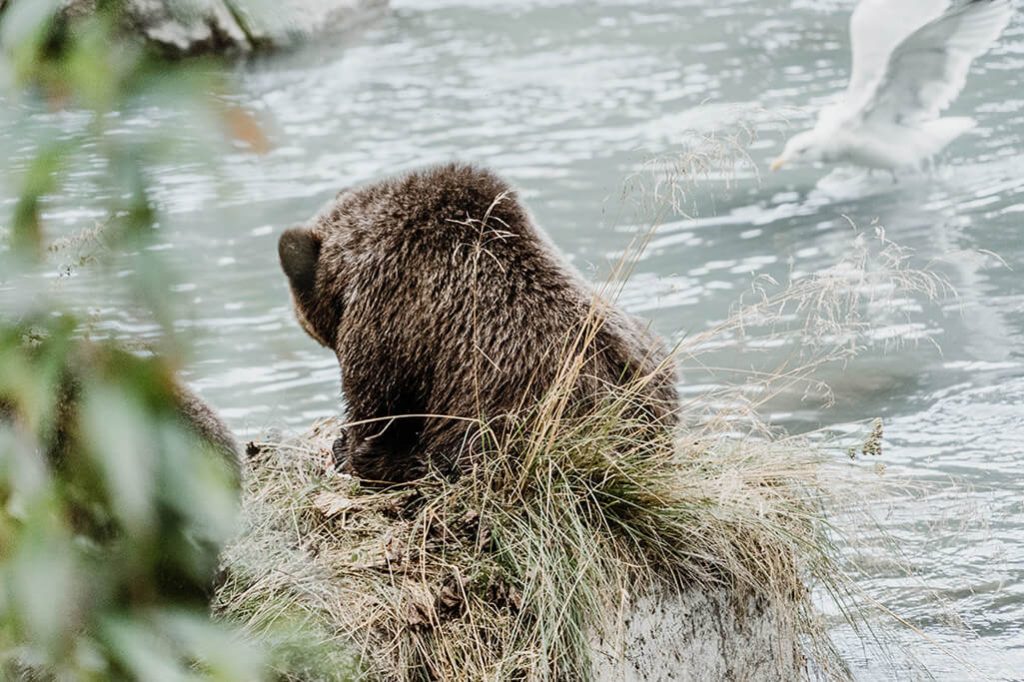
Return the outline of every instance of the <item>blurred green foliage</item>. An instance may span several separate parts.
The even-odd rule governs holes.
[[[0,42],[19,96],[32,98],[35,105],[51,109],[91,113],[87,139],[96,145],[122,190],[116,202],[112,202],[107,230],[123,241],[146,240],[156,218],[147,190],[146,165],[152,150],[104,134],[112,119],[105,114],[121,111],[141,96],[155,92],[169,92],[182,105],[200,96],[221,118],[228,119],[235,110],[225,106],[222,97],[226,87],[218,71],[197,60],[181,63],[169,62],[124,32],[123,22],[119,21],[121,0],[99,1],[96,12],[68,18],[56,8],[54,0],[13,0],[0,18]],[[66,160],[74,151],[74,140],[59,139],[43,145],[21,182],[20,198],[12,220],[12,248],[38,258],[45,243],[41,198],[58,191]]]
[[[149,245],[159,216],[147,189],[147,150],[103,133],[107,117],[150,89],[171,90],[235,117],[223,102],[224,83],[200,62],[168,63],[121,31],[118,0],[98,0],[95,11],[68,20],[55,0],[10,0],[0,3],[0,56],[16,99],[29,102],[25,110],[67,110],[90,115],[89,139],[95,142],[123,191],[111,194],[103,226],[105,245],[133,258],[131,287],[141,307],[163,331],[149,353],[133,354],[108,342],[93,342],[55,294],[33,297],[24,309],[0,312],[0,675],[6,680],[263,680],[264,660],[243,637],[209,615],[208,598],[217,576],[219,551],[236,530],[238,482],[221,454],[198,440],[179,415],[174,375],[184,352],[165,299],[173,277]],[[0,246],[0,278],[47,268],[46,197],[61,192],[63,174],[77,141],[65,139],[42,143],[19,183],[19,199],[4,230],[8,243]]]
[[[251,655],[244,642],[210,621],[206,601],[217,572],[219,550],[235,531],[236,501],[234,474],[221,455],[188,430],[177,411],[174,376],[159,357],[138,357],[111,346],[78,339],[74,321],[63,315],[36,325],[5,325],[0,332],[0,409],[7,414],[0,438],[0,578],[3,582],[0,639],[10,679],[15,668],[33,667],[73,679],[197,679],[258,680],[260,659]]]

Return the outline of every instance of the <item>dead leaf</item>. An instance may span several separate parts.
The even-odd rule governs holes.
[[[314,507],[320,511],[327,518],[331,518],[341,513],[355,509],[359,507],[359,503],[346,495],[330,491],[321,491],[313,500]]]
[[[389,531],[384,540],[384,557],[386,562],[390,565],[401,563],[402,555],[402,549],[396,541],[392,533]]]
[[[461,612],[465,599],[465,587],[463,579],[456,569],[443,582],[437,597],[437,609],[443,613],[456,615]]]
[[[408,600],[406,604],[406,622],[411,630],[421,630],[430,627],[435,616],[433,602],[429,591],[422,587],[408,589],[406,593]]]

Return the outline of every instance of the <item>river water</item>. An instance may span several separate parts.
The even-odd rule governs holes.
[[[336,359],[304,335],[292,318],[285,282],[276,263],[276,237],[283,228],[307,218],[339,188],[430,162],[459,158],[488,164],[513,181],[556,242],[586,274],[599,280],[635,233],[657,225],[652,242],[637,264],[621,302],[677,340],[719,321],[757,277],[787,278],[830,268],[853,249],[859,234],[884,225],[886,237],[913,251],[913,265],[934,263],[959,293],[934,304],[910,296],[900,307],[904,315],[874,319],[876,338],[904,338],[910,344],[891,352],[883,342],[841,367],[825,370],[837,400],[828,410],[813,401],[780,406],[769,416],[791,430],[847,425],[880,416],[886,424],[885,461],[891,472],[929,485],[919,493],[885,502],[880,525],[896,539],[909,570],[899,570],[877,549],[850,548],[851,557],[866,565],[865,591],[922,631],[914,632],[881,617],[874,624],[901,654],[918,659],[937,679],[1024,679],[1024,280],[1024,21],[1017,15],[996,49],[977,62],[954,113],[975,113],[980,127],[951,146],[934,175],[901,179],[838,177],[820,169],[765,170],[787,135],[813,122],[813,109],[842,87],[848,71],[847,0],[681,0],[653,3],[624,0],[393,0],[393,11],[349,35],[304,50],[230,67],[239,103],[258,115],[273,147],[263,156],[210,142],[209,120],[168,98],[109,121],[110,135],[172,138],[151,175],[161,212],[161,245],[180,282],[168,294],[195,349],[187,378],[247,436],[271,426],[295,431],[340,408]],[[21,170],[44,141],[77,135],[86,141],[60,198],[48,203],[48,228],[71,232],[101,216],[105,167],[80,115],[6,109],[0,151],[9,163],[0,188],[5,213],[10,210]],[[127,313],[104,279],[82,271],[50,283],[88,306],[98,333],[136,339],[156,332]],[[720,158],[680,184],[676,208],[654,197],[651,159],[677,159],[708,144],[717,139]],[[891,662],[835,619],[834,636],[859,679],[915,678],[923,674]],[[734,367],[756,350],[741,342],[729,349]],[[12,301],[18,285],[0,282],[0,303]]]

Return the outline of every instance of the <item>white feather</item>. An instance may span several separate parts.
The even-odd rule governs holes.
[[[899,45],[919,28],[940,17],[949,5],[949,0],[862,0],[853,11],[850,21],[850,33],[852,60],[850,81],[844,97],[851,103],[862,101],[873,93],[886,71],[890,57]]]
[[[974,59],[985,52],[1004,30],[1012,15],[1010,0],[973,0],[967,4],[957,7],[919,28],[897,46],[889,58],[885,72],[871,96],[865,101],[860,115],[865,119],[905,124],[933,120],[956,98],[964,87],[970,66]]]

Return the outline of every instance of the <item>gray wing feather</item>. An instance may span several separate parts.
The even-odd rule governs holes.
[[[861,111],[861,118],[906,123],[935,119],[957,97],[964,86],[971,63],[977,57],[987,51],[1008,24],[1013,12],[1010,0],[973,0],[967,4],[956,7],[913,33],[896,48],[890,58],[884,75]]]

